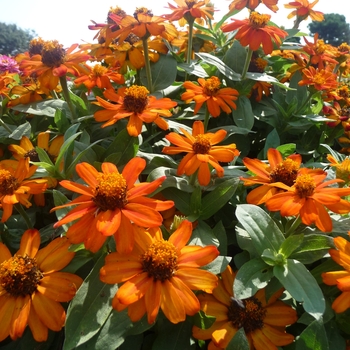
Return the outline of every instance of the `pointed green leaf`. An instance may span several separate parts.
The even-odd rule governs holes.
[[[236,333],[225,349],[228,350],[250,350],[250,346],[243,327],[236,332]]]
[[[295,350],[330,350],[329,345],[324,325],[322,319],[318,320],[315,320],[311,323],[308,326],[301,334],[298,338],[296,342]],[[336,349],[333,346],[332,349]]]

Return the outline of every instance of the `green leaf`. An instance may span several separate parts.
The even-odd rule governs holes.
[[[26,122],[20,125],[14,130],[12,132],[8,137],[16,140],[21,140],[23,136],[30,138],[31,130],[31,124],[28,122]]]
[[[334,248],[333,237],[327,236],[323,234],[308,234],[310,235],[305,235],[303,240],[297,249],[291,254],[290,258],[298,261],[304,264],[310,264],[324,257],[328,252],[330,248]]]
[[[222,222],[223,221],[219,221],[212,230],[213,230],[214,235],[216,236],[219,241],[219,244],[218,249],[220,253],[220,255],[227,255],[227,236],[225,228]]]
[[[67,116],[70,116],[70,111],[68,105],[65,101],[57,99],[53,99],[51,100],[47,100],[38,102],[34,102],[27,104],[23,105],[19,105],[11,107],[11,109],[18,111],[27,113],[29,114],[46,116],[50,117],[54,117],[57,109],[64,109],[66,112]]]
[[[276,129],[274,129],[267,135],[264,147],[264,153],[265,157],[266,157],[268,149],[271,148],[277,148],[280,144],[280,138],[278,133]]]
[[[156,91],[164,89],[172,85],[176,78],[177,70],[177,62],[173,56],[169,55],[159,54],[159,60],[155,63],[151,63],[152,87],[152,91]],[[141,81],[144,86],[148,86],[147,76],[146,73],[146,69],[142,67],[140,75]]]
[[[185,215],[189,215],[190,211],[189,202],[190,204],[190,194],[175,188],[165,188],[162,192],[162,193],[167,199],[171,199],[175,202],[175,206],[179,211]]]
[[[232,113],[233,119],[236,125],[241,128],[245,128],[249,130],[253,128],[255,119],[250,100],[245,96],[239,96],[235,103],[237,107],[236,109],[232,109]]]
[[[325,300],[322,292],[316,280],[303,264],[295,260],[287,259],[285,264],[282,266],[278,265],[274,266],[273,271],[275,276],[290,294],[295,299],[303,304],[304,310],[313,316],[317,320],[321,318],[325,310]]]
[[[236,333],[225,349],[228,350],[250,350],[250,346],[243,327],[236,332]]]
[[[200,186],[196,186],[193,191],[190,198],[190,211],[189,218],[190,216],[190,221],[194,221],[198,219],[200,216],[201,208],[202,190]]]
[[[105,255],[104,253],[98,260],[88,276],[85,280],[70,304],[67,311],[66,327],[65,340],[63,350],[69,350],[74,349],[77,345],[83,344],[93,337],[101,328],[106,321],[112,311],[111,300],[114,296],[118,288],[118,285],[113,285],[105,284],[100,281],[99,274],[101,267],[104,265]]]
[[[257,206],[248,204],[242,204],[237,206],[236,212],[236,216],[238,220],[243,227],[247,232],[252,239],[252,243],[260,255],[263,253],[265,249],[270,249],[277,253],[285,239],[283,233],[279,229],[275,222],[271,218],[264,210]]]
[[[200,219],[205,220],[209,218],[224,206],[231,198],[234,194],[240,182],[239,178],[232,178],[225,181],[219,185],[212,191],[208,194],[202,198],[202,203],[201,210]]]
[[[265,263],[261,258],[255,258],[245,263],[238,271],[236,277],[234,281],[234,287],[235,297],[239,299],[244,299],[252,296],[260,289],[264,288],[273,277],[272,268]]]
[[[182,63],[181,62],[176,65],[181,69],[182,69],[187,73],[202,78],[207,78],[208,76],[207,72],[198,64],[192,63],[194,62],[190,63],[192,64]]]
[[[216,67],[220,72],[228,78],[233,81],[240,81],[241,79],[241,74],[239,74],[235,72],[222,61],[218,58],[211,54],[207,53],[196,53],[197,56],[205,62]]]
[[[327,337],[323,323],[322,319],[318,319],[320,320],[315,320],[311,323],[308,326],[301,334],[297,340],[295,350],[329,350],[329,346]],[[332,349],[336,349],[333,346]]]
[[[153,343],[152,350],[165,350],[163,349],[172,350],[195,350],[195,344],[191,342],[192,329],[193,325],[193,317],[187,317],[186,320],[177,324],[173,324],[169,321],[162,315],[159,315],[157,325],[158,330],[157,337]]]
[[[195,229],[194,228],[190,241],[187,243],[190,245],[196,245],[204,247],[209,245],[213,245],[217,247],[219,246],[219,242],[213,231],[208,224],[203,221],[199,220],[197,225]]]
[[[279,251],[285,258],[288,258],[302,243],[304,239],[304,235],[302,234],[298,234],[300,235],[294,235],[287,238],[282,244]]]
[[[198,327],[202,329],[207,329],[209,328],[215,323],[216,319],[215,317],[208,315],[207,316],[203,310],[200,310],[199,312],[194,315],[194,324]]]

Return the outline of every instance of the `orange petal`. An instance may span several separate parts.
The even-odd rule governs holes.
[[[33,258],[37,253],[39,249],[41,240],[40,234],[38,230],[36,229],[27,229],[23,234],[22,239],[21,237],[20,247],[17,253],[17,255],[19,255],[23,256],[27,255]]]
[[[130,220],[136,224],[142,227],[156,227],[161,225],[163,219],[161,215],[156,211],[152,209],[136,203],[129,203],[122,209],[122,213]]]
[[[182,268],[187,267],[198,267],[206,265],[213,261],[216,257],[220,254],[218,250],[215,246],[197,247],[189,246],[184,248],[181,252],[181,254],[178,259],[178,266]]]
[[[168,319],[172,323],[176,324],[185,320],[186,316],[184,305],[182,300],[177,293],[175,288],[169,280],[165,280],[161,285],[161,308],[164,314]]]
[[[25,297],[16,297],[16,303],[11,322],[12,324],[10,330],[10,335],[13,341],[21,337],[27,325],[31,304],[30,296],[26,295]]]
[[[284,327],[284,326],[292,324],[297,321],[297,315],[295,310],[291,307],[285,304],[281,301],[276,301],[276,302],[270,305],[265,308],[266,312],[266,315],[263,322],[272,326]]]
[[[195,290],[202,290],[206,292],[211,293],[214,288],[218,286],[218,280],[217,276],[212,273],[211,272],[194,268],[182,268],[176,271],[176,276],[180,278],[190,289]]]
[[[65,322],[65,318],[66,314],[61,304],[45,296],[40,293],[34,293],[32,297],[32,303],[34,310],[38,316],[45,326],[54,331],[59,331],[63,326]]]
[[[125,166],[122,172],[122,174],[127,183],[127,185],[129,189],[133,187],[139,176],[146,166],[146,162],[143,158],[137,157],[135,157],[130,160]]]
[[[155,280],[154,282],[150,284],[149,288],[146,293],[144,299],[147,312],[147,317],[149,325],[150,324],[154,323],[158,314],[160,305],[161,295],[161,288],[162,282],[159,280]]]
[[[39,318],[33,307],[31,307],[28,322],[28,324],[32,333],[34,339],[38,342],[42,342],[47,340],[48,336],[48,330],[47,326],[43,324],[43,323]]]
[[[11,258],[12,256],[12,255],[7,247],[1,241],[0,243],[0,264],[5,261]]]
[[[270,350],[274,350],[277,348],[276,347],[270,339],[263,333],[261,329],[258,329],[254,331],[249,334],[251,335],[254,347],[258,349]]]
[[[129,219],[122,212],[121,216],[120,225],[118,229],[114,235],[116,242],[116,247],[118,252],[122,254],[126,254],[130,253],[133,249],[135,240],[134,233],[134,228]]]
[[[333,310],[337,313],[341,313],[346,311],[346,310],[350,308],[350,291],[348,292],[342,292],[334,301],[332,305]]]
[[[233,326],[231,321],[227,322],[225,322],[220,329],[215,330],[212,334],[212,339],[214,343],[218,346],[223,349],[227,347],[229,343],[235,335],[238,329],[234,327]],[[265,348],[261,348],[263,349],[265,350]]]
[[[261,330],[266,337],[271,340],[274,345],[279,346],[284,346],[289,344],[293,342],[294,338],[294,336],[283,331],[281,331],[277,329],[266,324],[265,323],[263,327]]]
[[[350,276],[350,272],[346,271],[332,271],[328,272],[325,272],[321,274],[322,280],[323,278],[323,283],[327,284],[328,285],[335,285],[337,284],[337,280],[343,277],[345,277]]]
[[[14,312],[16,304],[16,298],[7,294],[0,296],[0,318],[1,322],[0,333],[0,342],[9,336],[12,319],[12,316]]]
[[[96,228],[102,234],[106,236],[110,236],[114,234],[119,228],[121,221],[121,212],[119,208],[114,209],[116,210],[108,210],[99,212],[97,216]]]
[[[153,282],[153,279],[149,277],[147,271],[132,278],[128,281],[123,284],[119,289],[117,293],[118,298],[121,303],[127,305],[131,304],[135,302],[144,296],[150,286]]]
[[[128,280],[134,276],[142,272],[142,265],[140,261],[135,261],[129,260],[131,261],[122,261],[114,263],[108,263],[100,269],[100,278],[102,282],[109,284],[114,284],[123,282]]]
[[[178,228],[172,233],[169,239],[169,243],[170,241],[176,248],[180,250],[186,245],[190,238],[192,234],[192,224],[189,220],[186,220],[182,221]]]
[[[76,171],[80,178],[82,178],[91,188],[95,188],[96,187],[98,183],[97,181],[97,177],[99,173],[93,166],[88,163],[84,162],[76,164]]]

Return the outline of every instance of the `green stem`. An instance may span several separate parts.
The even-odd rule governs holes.
[[[65,100],[67,103],[71,113],[71,119],[73,123],[76,119],[75,110],[71,100],[67,84],[66,76],[61,76],[60,79],[60,83],[62,88],[62,92]]]
[[[153,86],[151,69],[149,57],[148,44],[148,39],[149,38],[145,37],[141,39],[143,40],[142,41],[144,53],[145,65],[146,73],[148,85],[148,89],[152,94],[153,90]]]
[[[254,51],[249,48],[247,54],[243,69],[242,76],[241,75],[241,80],[244,80],[249,67],[249,63],[250,64],[253,52]]]
[[[0,122],[1,124],[4,128],[9,134],[12,134],[13,131],[9,128],[5,122],[0,118]]]
[[[207,132],[209,120],[210,116],[208,107],[206,107],[205,113],[204,126],[204,130],[205,134]]]
[[[188,33],[188,42],[187,53],[186,62],[189,66],[191,63],[192,50],[193,42],[193,35],[194,21],[194,17],[193,19],[191,18],[192,19],[188,19],[189,28]],[[185,76],[185,80],[187,80],[188,74],[186,71]]]
[[[285,238],[286,238],[292,235],[302,222],[300,215],[299,216],[298,215],[292,224],[289,228],[285,233]]]
[[[16,209],[18,213],[22,216],[26,223],[28,228],[29,229],[33,228],[33,226],[26,212],[23,207],[20,203],[16,203],[15,206]]]

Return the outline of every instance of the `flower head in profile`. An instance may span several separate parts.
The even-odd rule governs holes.
[[[330,154],[327,155],[327,159],[330,163],[330,166],[335,167],[336,177],[344,181],[344,184],[348,184],[350,181],[350,158],[346,156],[343,160],[339,161],[333,156]]]
[[[214,7],[211,5],[210,0],[173,0],[179,6],[175,6],[169,3],[168,4],[170,9],[173,13],[162,16],[171,21],[185,20],[190,23],[194,21],[198,21],[200,22],[203,20],[207,21],[209,19],[213,20]]]
[[[112,102],[109,102],[97,96],[97,102],[95,103],[104,109],[95,112],[94,117],[97,122],[105,122],[101,127],[106,127],[114,124],[119,120],[125,118],[129,118],[127,129],[130,136],[136,137],[141,133],[143,123],[150,123],[154,122],[157,126],[164,130],[168,129],[168,124],[162,117],[169,117],[173,114],[169,110],[175,107],[177,103],[168,98],[162,98],[158,99],[154,96],[149,94],[149,91],[144,86],[136,85],[131,85],[133,86],[119,88],[117,92],[113,90],[108,90],[104,91],[104,96]]]
[[[208,271],[199,268],[213,261],[220,254],[216,247],[209,245],[205,247],[195,246],[186,246],[192,234],[192,225],[190,221],[184,220],[168,240],[164,240],[160,229],[150,232],[140,229],[135,230],[135,243],[133,251],[128,254],[121,254],[117,252],[113,252],[106,257],[105,265],[100,269],[100,278],[104,283],[113,284],[122,283],[112,301],[113,308],[119,311],[128,308],[128,315],[134,323],[139,320],[147,313],[148,324],[154,323],[160,308],[168,320],[174,324],[184,321],[187,315],[195,315],[199,310],[199,302],[192,290],[201,290],[210,293],[217,285],[217,276]]]
[[[222,83],[218,77],[214,76],[207,79],[202,78],[198,78],[198,85],[190,81],[185,81],[182,86],[187,90],[181,95],[181,99],[188,103],[195,100],[195,105],[194,114],[198,113],[203,104],[205,103],[210,114],[214,117],[218,117],[222,111],[229,113],[234,109],[236,109],[236,105],[233,101],[237,100],[239,92],[231,87],[222,87]]]
[[[27,208],[31,206],[30,197],[33,195],[43,193],[47,187],[47,179],[29,179],[36,171],[37,167],[33,166],[29,166],[29,158],[23,158],[18,161],[12,160],[4,160],[0,162],[0,200],[2,212],[2,217],[1,222],[6,222],[12,214],[14,205],[19,203]]]
[[[287,17],[288,19],[292,18],[296,16],[299,23],[303,20],[305,20],[310,16],[313,21],[323,21],[324,17],[322,12],[313,10],[313,7],[317,4],[319,0],[316,0],[311,3],[307,0],[297,0],[284,5],[286,9],[294,9]]]
[[[179,175],[185,174],[189,176],[198,171],[197,175],[199,184],[206,187],[209,183],[211,178],[211,168],[215,169],[218,177],[224,177],[224,170],[218,162],[231,162],[240,153],[236,148],[236,144],[217,146],[217,144],[223,140],[228,132],[222,129],[214,133],[204,133],[204,124],[200,121],[195,121],[193,125],[192,135],[182,128],[179,130],[185,135],[183,136],[173,132],[166,135],[166,139],[176,146],[165,146],[162,152],[166,154],[172,154],[187,153],[178,166],[177,173]]]
[[[340,197],[350,195],[350,188],[343,188],[331,187],[331,185],[338,183],[343,183],[343,180],[339,179],[324,181],[327,175],[326,173],[320,174],[316,174],[308,173],[308,169],[304,168],[300,171],[293,185],[289,186],[280,183],[275,185],[285,190],[285,192],[279,193],[274,195],[265,202],[266,206],[269,211],[279,211],[282,216],[295,216],[300,215],[302,222],[306,225],[311,225],[314,223],[322,232],[330,232],[332,229],[332,221],[327,209],[338,214],[345,214],[350,212],[350,202]]]
[[[0,342],[9,336],[14,340],[20,338],[28,325],[36,341],[41,342],[48,339],[48,330],[60,331],[65,323],[66,314],[61,302],[68,302],[73,298],[83,281],[80,277],[74,274],[60,271],[67,266],[76,254],[68,250],[70,245],[66,237],[56,238],[43,248],[39,249],[41,241],[39,230],[29,228],[22,236],[19,249],[13,256],[5,245],[0,242],[0,317],[1,321],[0,334]]]
[[[302,70],[303,76],[302,80],[297,83],[301,86],[307,85],[312,86],[317,90],[321,90],[336,89],[339,84],[337,80],[337,74],[328,69],[316,69],[312,66],[307,67]]]
[[[63,45],[56,40],[44,41],[41,53],[34,55],[28,59],[25,59],[20,62],[20,68],[25,76],[32,76],[33,74],[38,77],[41,87],[50,90],[55,90],[59,82],[59,78],[66,75],[68,73],[74,76],[77,76],[88,71],[84,64],[88,60],[90,59],[90,56],[84,53],[78,51],[74,52],[78,45],[79,44],[73,44],[67,49],[63,48]]]
[[[89,93],[90,93],[93,88],[96,87],[103,90],[106,89],[113,89],[112,81],[117,84],[124,84],[125,80],[123,75],[119,71],[120,66],[112,67],[107,67],[98,63],[97,63],[92,67],[88,67],[89,73],[82,75],[74,80],[74,84],[78,86],[82,84],[85,85]]]
[[[258,12],[252,11],[250,14],[249,19],[240,20],[236,19],[232,19],[233,22],[222,26],[221,28],[223,32],[229,32],[238,30],[235,36],[242,46],[249,46],[250,49],[254,51],[258,50],[261,45],[265,54],[270,54],[274,49],[274,44],[278,47],[282,44],[282,40],[289,34],[287,32],[275,26],[267,25],[270,20],[271,16],[267,14],[259,14]]]
[[[110,14],[109,17],[113,20],[119,25],[119,29],[111,33],[111,37],[117,39],[121,44],[131,33],[142,39],[146,39],[152,36],[159,36],[169,41],[173,38],[177,36],[177,31],[174,25],[170,23],[165,23],[165,18],[157,16],[154,16],[152,11],[144,7],[138,7],[134,12],[133,16],[128,15],[121,17],[114,14]]]
[[[277,7],[278,0],[233,0],[229,6],[229,10],[231,11],[236,10],[242,10],[243,8],[247,8],[250,10],[254,11],[258,5],[263,4],[268,7],[271,11],[276,12],[278,11],[278,5]]]
[[[336,263],[344,268],[344,270],[334,271],[325,272],[321,274],[324,283],[328,285],[336,285],[341,292],[341,294],[333,301],[332,305],[332,309],[337,313],[341,313],[345,311],[350,308],[350,289],[349,285],[350,273],[350,242],[344,238],[340,236],[334,238],[334,243],[337,249],[330,249],[329,253],[331,257]]]
[[[20,72],[19,67],[17,62],[14,58],[4,55],[0,55],[0,74],[3,73],[18,73]]]
[[[278,299],[282,295],[283,289],[278,290],[266,301],[265,289],[261,289],[253,296],[246,299],[236,299],[233,288],[234,280],[236,275],[229,265],[219,279],[218,287],[214,289],[212,295],[203,293],[198,296],[201,305],[201,309],[206,315],[216,317],[215,321],[209,328],[204,329],[194,326],[192,332],[195,338],[201,340],[211,340],[207,348],[214,350],[226,349],[228,345],[239,329],[243,328],[251,349],[260,350],[276,350],[277,347],[287,345],[293,342],[294,336],[285,332],[285,327],[294,323],[297,321],[297,312],[291,307]]]
[[[161,225],[163,220],[159,211],[167,210],[175,204],[171,201],[160,201],[146,196],[157,190],[164,180],[165,176],[151,182],[136,183],[139,176],[146,166],[146,160],[137,157],[130,160],[125,166],[121,174],[114,164],[106,162],[102,163],[102,172],[97,171],[90,163],[80,163],[76,165],[76,171],[79,176],[88,186],[76,182],[65,180],[61,181],[59,185],[80,195],[70,202],[52,209],[56,210],[65,207],[76,206],[53,226],[57,227],[75,221],[68,229],[66,234],[72,244],[84,243],[86,249],[96,252],[101,248],[108,236],[114,235],[118,252],[129,252],[133,249],[134,241],[134,230],[131,222],[142,227],[157,227]]]

